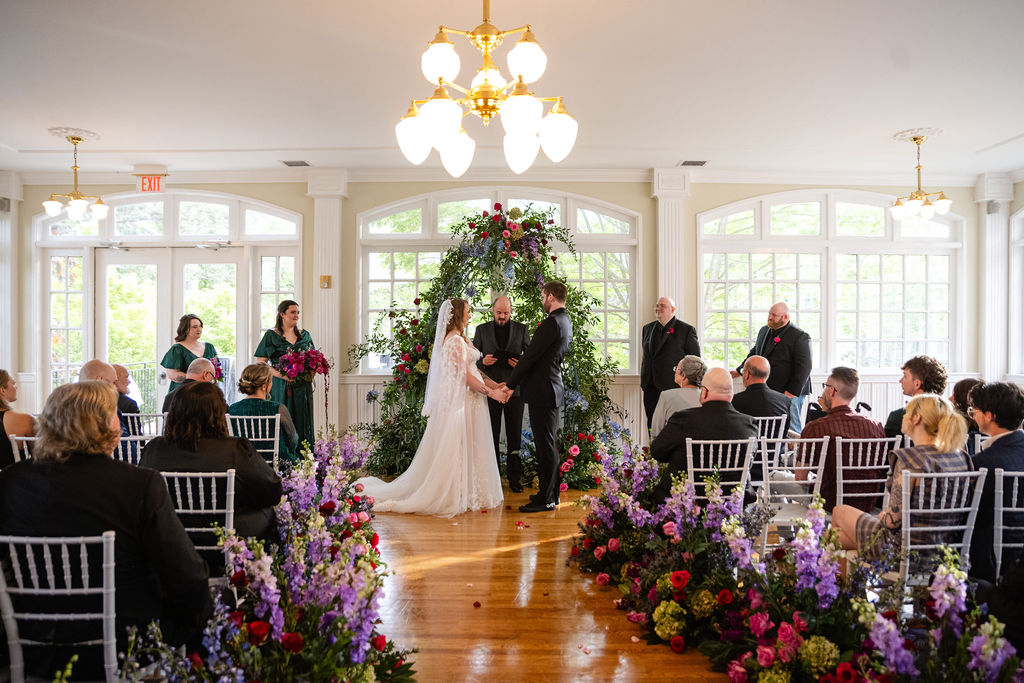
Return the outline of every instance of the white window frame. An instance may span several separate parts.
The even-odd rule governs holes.
[[[954,213],[935,217],[933,221],[949,225],[949,240],[924,242],[921,238],[901,236],[899,223],[893,220],[888,211],[884,211],[885,234],[877,237],[850,237],[836,235],[836,203],[864,204],[886,208],[894,201],[892,196],[876,192],[830,189],[809,189],[767,194],[717,207],[697,214],[696,218],[698,271],[697,275],[698,335],[703,341],[706,314],[704,303],[704,259],[706,254],[724,252],[747,253],[821,253],[821,299],[822,333],[820,367],[831,367],[838,364],[836,345],[836,299],[835,262],[837,254],[917,254],[948,253],[950,257],[950,318],[949,357],[952,372],[964,368],[964,333],[962,327],[954,324],[965,305],[963,281],[966,261],[963,237],[966,220]],[[822,208],[822,231],[817,236],[776,236],[769,233],[770,209],[771,205],[820,201]],[[706,235],[703,231],[703,223],[752,209],[754,213],[754,235]],[[886,372],[897,368],[863,368],[868,372]],[[751,331],[755,334],[758,327],[751,321]]]
[[[452,201],[487,198],[489,202],[509,206],[513,200],[548,202],[558,206],[562,226],[572,235],[578,255],[587,252],[628,251],[631,255],[632,282],[629,306],[630,328],[629,351],[633,366],[619,369],[623,376],[639,375],[639,335],[640,325],[637,307],[641,294],[642,214],[623,207],[585,196],[526,186],[477,186],[435,192],[409,197],[361,212],[356,217],[358,232],[359,338],[363,339],[372,331],[373,321],[369,319],[369,293],[366,285],[369,271],[369,252],[374,251],[439,251],[442,256],[454,244],[451,235],[438,230],[438,208],[440,204]],[[421,232],[412,234],[370,234],[369,223],[391,215],[420,207],[423,216]],[[608,234],[576,233],[577,209],[593,210],[626,222],[630,227],[630,234]],[[359,372],[369,375],[389,375],[389,369],[370,369],[364,360]]]
[[[1009,351],[1008,379],[1024,385],[1024,309],[1024,248],[1024,208],[1011,215],[1009,220],[1010,230],[1009,297],[1008,339]]]

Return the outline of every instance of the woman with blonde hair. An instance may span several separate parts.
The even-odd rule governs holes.
[[[0,370],[0,469],[14,463],[14,451],[9,436],[35,436],[35,421],[31,415],[10,410],[10,404],[17,400],[17,390],[16,381],[7,370]]]
[[[235,416],[272,416],[276,414],[280,416],[279,451],[280,459],[292,465],[297,461],[296,447],[298,443],[298,436],[290,413],[287,407],[270,399],[273,377],[270,366],[260,363],[245,366],[238,382],[238,389],[245,397],[228,407],[228,414]]]
[[[373,510],[428,514],[449,517],[465,511],[490,508],[500,504],[503,499],[500,476],[496,460],[486,396],[503,402],[504,394],[493,381],[480,374],[475,364],[482,354],[464,336],[471,312],[467,301],[456,298],[442,302],[438,313],[422,413],[429,419],[416,453],[407,470],[390,483],[371,476],[358,481],[365,486],[365,495],[377,498]]]
[[[844,549],[856,550],[870,559],[877,559],[884,541],[897,542],[902,524],[903,472],[930,473],[952,473],[972,470],[969,457],[964,450],[967,432],[966,421],[948,400],[936,394],[922,394],[912,398],[907,405],[902,421],[902,432],[912,440],[913,446],[891,451],[889,457],[891,469],[886,488],[889,493],[889,506],[877,517],[848,505],[835,506],[831,523],[837,530]],[[938,526],[948,522],[937,515],[928,520],[929,525]],[[927,542],[942,543],[942,532],[934,532],[935,539]],[[914,487],[920,485],[921,480],[911,480]],[[958,518],[950,523],[960,523]]]
[[[98,536],[107,531],[115,531],[115,564],[117,630],[119,650],[126,648],[126,626],[134,625],[142,629],[157,618],[167,642],[177,646],[200,634],[212,610],[206,564],[197,553],[175,513],[164,480],[158,472],[111,459],[111,454],[122,432],[116,409],[118,393],[110,383],[96,380],[58,386],[49,396],[38,422],[38,437],[32,459],[18,462],[0,472],[0,534],[61,537]],[[26,662],[33,675],[52,677],[55,670],[63,668],[72,653],[65,646],[26,649],[32,660]],[[41,632],[23,630],[22,637],[68,642],[82,639],[76,623],[40,623]],[[102,657],[93,656],[98,648],[85,648],[74,672],[89,678],[102,677]],[[69,603],[66,612],[75,611],[75,605]]]

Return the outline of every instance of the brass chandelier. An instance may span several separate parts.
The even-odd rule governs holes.
[[[469,168],[477,145],[462,126],[462,118],[473,113],[486,125],[496,116],[500,116],[505,131],[504,150],[506,160],[512,172],[520,174],[532,165],[540,148],[554,163],[563,160],[574,146],[579,125],[562,104],[560,97],[535,97],[527,85],[539,79],[546,69],[547,58],[529,25],[505,31],[500,30],[489,22],[490,0],[483,0],[483,22],[470,32],[442,26],[421,57],[421,70],[426,79],[437,86],[432,96],[425,100],[415,100],[395,128],[397,140],[404,155],[414,166],[422,163],[433,149],[437,149],[447,173],[458,178]],[[460,60],[447,34],[465,35],[482,54],[482,63],[468,89],[453,83],[460,70]],[[507,35],[521,33],[520,39],[507,56],[508,68],[514,79],[506,79],[495,64],[491,55]],[[551,110],[542,118],[543,102],[553,102]],[[464,96],[453,100],[448,93],[449,86]]]
[[[77,146],[85,140],[81,135],[69,134],[64,138],[74,146],[74,162],[72,167],[74,174],[74,188],[70,193],[64,194],[53,193],[47,201],[42,202],[46,214],[52,217],[58,216],[65,207],[60,198],[68,199],[67,210],[68,217],[73,220],[81,220],[91,208],[92,216],[98,220],[105,219],[109,211],[109,206],[103,203],[99,196],[86,195],[78,190],[78,179]],[[95,199],[95,204],[89,201]]]
[[[898,133],[893,137],[898,140],[909,140],[917,146],[917,189],[906,196],[898,197],[889,210],[893,219],[899,221],[905,218],[920,215],[924,220],[929,220],[936,215],[945,215],[951,208],[952,200],[948,199],[942,191],[932,192],[926,192],[922,191],[921,174],[922,168],[920,159],[921,145],[927,138],[923,130],[917,129]]]

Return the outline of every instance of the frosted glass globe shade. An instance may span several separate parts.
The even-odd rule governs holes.
[[[932,219],[934,217],[936,210],[934,205],[929,201],[925,201],[920,208],[920,215],[923,219],[928,220]]]
[[[475,151],[476,143],[463,129],[448,137],[440,150],[441,161],[445,169],[452,177],[457,178],[462,176],[471,164]]]
[[[41,203],[45,211],[48,216],[55,217],[59,215],[63,209],[63,204],[57,200],[48,200]]]
[[[432,141],[424,125],[423,119],[419,115],[403,117],[395,127],[395,132],[398,143],[403,154],[407,160],[415,165],[419,165],[427,158],[432,148]]]
[[[951,208],[952,201],[943,195],[939,195],[941,197],[934,202],[936,213],[939,215],[944,215],[948,213]]]
[[[505,134],[504,139],[504,152],[507,164],[514,173],[521,174],[531,167],[537,156],[540,146],[540,141],[536,134]]]
[[[439,150],[447,138],[458,132],[461,127],[462,109],[456,102],[448,99],[432,99],[421,105],[417,118],[422,118],[426,139],[430,141],[431,145]]]
[[[922,200],[918,199],[909,199],[904,202],[906,209],[906,216],[913,216],[917,215],[922,204]]]
[[[492,85],[499,90],[505,87],[508,83],[497,68],[479,69],[476,75],[471,82],[471,90],[477,87],[486,80]]]
[[[892,218],[896,221],[902,221],[906,214],[906,207],[901,203],[895,204],[889,207],[889,210]]]
[[[550,113],[542,120],[539,131],[539,140],[545,154],[552,162],[559,162],[568,156],[574,146],[578,131],[578,123],[572,116],[562,113]]]
[[[460,70],[460,60],[451,43],[431,43],[421,58],[421,69],[424,76],[432,84],[437,85],[439,80],[443,78],[445,81],[452,82],[456,79]]]
[[[89,206],[89,201],[82,199],[76,199],[70,201],[68,205],[68,216],[76,220],[83,218]]]
[[[106,218],[109,212],[110,207],[102,202],[101,200],[97,200],[97,202],[92,205],[92,215],[98,220],[102,220]]]
[[[507,63],[513,79],[521,75],[525,83],[530,83],[539,79],[545,71],[547,62],[547,57],[540,45],[536,41],[520,40],[507,55]]]
[[[543,110],[541,102],[535,97],[531,95],[516,95],[508,98],[501,106],[499,111],[505,133],[513,135],[536,135],[540,126]]]

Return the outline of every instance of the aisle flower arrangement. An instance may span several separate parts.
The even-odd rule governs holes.
[[[132,681],[141,667],[138,652],[162,654],[162,670],[171,680],[352,681],[412,681],[413,671],[407,650],[402,650],[378,630],[378,607],[386,571],[377,547],[378,540],[369,523],[373,502],[354,481],[368,454],[352,434],[339,437],[333,433],[320,440],[283,479],[284,496],[276,511],[281,543],[269,544],[228,534],[223,538],[229,582],[238,601],[231,609],[219,602],[203,639],[205,652],[181,658],[152,645],[159,632],[151,633],[126,660],[125,672]]]

